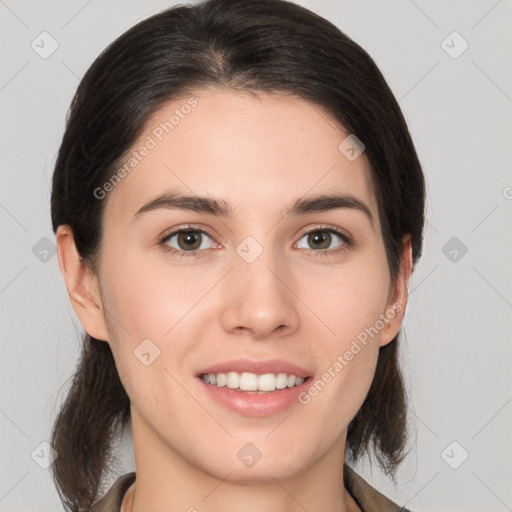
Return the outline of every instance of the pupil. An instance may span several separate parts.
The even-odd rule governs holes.
[[[194,232],[188,231],[187,232],[183,232],[180,237],[181,238],[180,242],[184,241],[184,245],[190,249],[194,249],[193,250],[198,248],[200,244],[197,244],[198,237],[199,236],[194,234]],[[190,243],[194,244],[194,240],[196,242],[194,246],[190,248]]]
[[[324,248],[329,246],[329,242],[330,236],[329,234],[325,234],[327,232],[316,232],[318,233],[313,233],[310,237],[314,243],[318,243],[319,242],[321,244],[323,240],[325,242],[327,239],[327,244],[324,243]],[[324,234],[320,234],[323,233],[325,233]]]

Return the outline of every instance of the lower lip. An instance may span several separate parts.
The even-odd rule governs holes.
[[[298,402],[298,396],[305,388],[309,383],[311,377],[307,379],[300,385],[271,392],[263,393],[238,391],[225,387],[218,387],[214,385],[206,383],[198,376],[199,382],[210,396],[222,405],[233,411],[246,416],[259,417],[270,416],[279,413],[288,409]]]

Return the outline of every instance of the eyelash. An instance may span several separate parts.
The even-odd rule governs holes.
[[[352,249],[354,245],[353,240],[334,226],[326,225],[316,227],[302,234],[300,239],[309,234],[319,232],[327,232],[336,234],[343,240],[344,245],[335,249],[319,250],[310,249],[306,251],[316,257],[323,257],[331,255],[334,253],[344,252]],[[178,250],[167,245],[167,242],[175,235],[184,232],[196,232],[204,234],[213,239],[213,236],[205,230],[189,225],[174,231],[160,238],[158,243],[166,253],[170,253],[179,257],[190,257],[195,256],[199,253],[205,251],[202,249],[191,251],[186,251]]]

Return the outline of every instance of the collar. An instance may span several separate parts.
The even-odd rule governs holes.
[[[372,486],[349,466],[344,462],[344,483],[346,488],[363,512],[412,512],[404,507],[400,507]],[[136,476],[136,472],[130,472],[119,477],[114,483],[106,494],[92,507],[91,512],[119,512],[124,496],[131,485],[135,482]]]

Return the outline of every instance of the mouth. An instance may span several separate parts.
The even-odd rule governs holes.
[[[261,360],[237,359],[202,368],[196,374],[197,381],[208,397],[215,403],[240,415],[251,417],[266,417],[281,413],[299,404],[298,397],[313,378],[313,371],[304,368],[284,360],[276,359]]]
[[[232,371],[225,373],[221,372],[217,373],[201,374],[199,376],[204,383],[220,388],[225,387],[234,391],[258,394],[275,392],[289,388],[293,388],[301,385],[311,377],[301,377],[294,374],[284,373],[269,373],[259,374],[248,372],[236,372]]]

